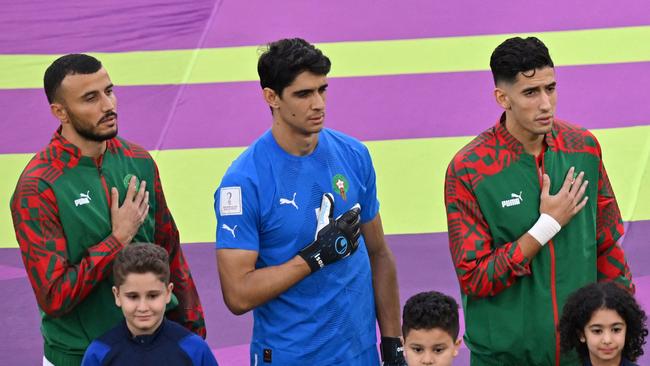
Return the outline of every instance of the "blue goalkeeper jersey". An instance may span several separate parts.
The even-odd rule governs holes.
[[[215,194],[215,210],[217,218],[217,249],[231,248],[258,251],[257,268],[280,265],[293,258],[302,249],[314,240],[317,223],[316,210],[320,205],[323,194],[330,191],[334,197],[334,217],[339,216],[358,202],[361,206],[361,223],[369,222],[378,215],[379,205],[376,195],[376,177],[368,150],[361,142],[337,131],[325,129],[320,132],[317,146],[310,155],[299,157],[288,154],[277,143],[269,130],[256,141],[231,164]],[[252,365],[276,364],[281,365],[326,365],[339,364],[354,365],[354,359],[376,345],[376,318],[371,272],[367,250],[362,236],[358,250],[349,257],[329,265],[303,279],[278,297],[254,309],[254,326],[250,349]]]

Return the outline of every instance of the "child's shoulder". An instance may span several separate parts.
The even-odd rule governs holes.
[[[193,334],[192,332],[178,323],[164,318],[163,321],[163,333],[165,337],[170,338],[177,341]]]
[[[86,350],[82,362],[82,366],[86,366],[101,365],[107,354],[111,351],[111,347],[97,339],[93,340]]]
[[[218,365],[211,350],[205,340],[196,334],[191,332],[179,324],[175,322],[165,319],[164,330],[165,336],[174,341],[187,355],[191,359],[195,365]]]
[[[92,341],[86,350],[84,356],[82,363],[82,366],[88,366],[101,365],[108,354],[116,348],[117,344],[127,339],[124,332],[125,323],[120,323],[120,324],[111,329],[96,339]]]
[[[205,340],[196,334],[191,332],[186,328],[176,322],[165,319],[164,322],[164,330],[163,332],[165,337],[173,341],[183,348],[190,347],[187,349],[209,348]]]

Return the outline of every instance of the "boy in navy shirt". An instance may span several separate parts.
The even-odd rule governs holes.
[[[127,246],[119,253],[113,265],[114,286],[112,288],[116,304],[123,312],[125,320],[91,343],[86,352],[82,362],[82,366],[101,365],[217,365],[217,361],[205,341],[176,323],[165,319],[164,314],[167,305],[170,301],[173,285],[170,281],[168,253],[161,247],[147,243],[135,243]]]
[[[458,354],[461,341],[459,337],[459,320],[458,305],[454,299],[440,292],[433,291],[429,292],[423,292],[413,296],[406,302],[403,312],[403,321],[402,330],[404,338],[404,352],[408,366],[425,365],[451,366],[454,359]]]

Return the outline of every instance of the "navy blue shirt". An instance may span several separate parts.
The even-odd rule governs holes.
[[[206,342],[201,338],[175,322],[165,319],[154,333],[150,335],[133,336],[124,321],[92,342],[86,351],[81,366],[108,365],[159,365],[218,366],[215,358]]]

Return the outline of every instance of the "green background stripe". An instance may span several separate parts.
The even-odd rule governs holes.
[[[341,77],[470,71],[488,70],[488,58],[495,47],[511,34],[384,41],[324,43],[318,45],[333,60],[332,77]],[[258,53],[258,46],[224,48],[130,52],[116,53],[94,53],[107,67],[116,85],[151,85],[193,83],[208,83],[242,81],[257,81],[256,64]],[[650,61],[650,26],[532,33],[545,41],[557,66]],[[43,71],[57,56],[49,55],[0,55],[0,89],[25,88],[41,88]]]
[[[422,233],[446,231],[443,191],[444,175],[447,165],[454,153],[467,143],[472,137],[450,137],[366,142],[372,155],[378,178],[378,191],[386,234]],[[153,152],[160,169],[167,199],[180,230],[182,242],[208,242],[214,240],[215,220],[213,210],[213,194],[230,162],[242,152],[244,148],[214,148],[208,149],[167,150]],[[650,155],[650,125],[626,128],[595,130],[604,152],[604,159],[625,221],[650,220],[650,170],[648,166]],[[31,156],[27,154],[0,154],[0,170],[7,179],[0,181],[0,221],[0,247],[16,247],[9,209],[9,200],[19,174]]]

